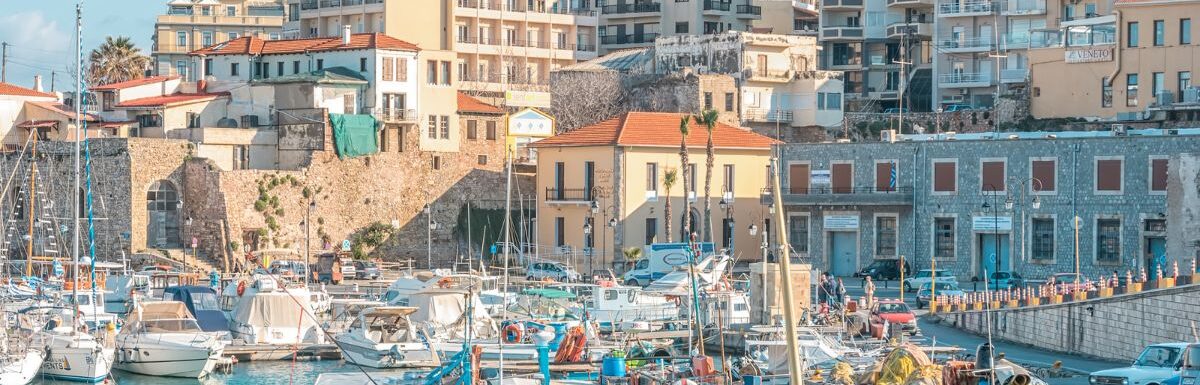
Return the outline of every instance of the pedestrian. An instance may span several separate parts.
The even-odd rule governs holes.
[[[817,302],[820,304],[827,304],[827,294],[826,289],[827,281],[824,275],[820,275],[817,287]]]
[[[843,308],[845,303],[846,289],[844,284],[841,278],[837,278],[836,284],[837,286],[837,300],[839,309]]]
[[[869,307],[873,304],[874,298],[874,293],[876,288],[874,282],[870,276],[865,276],[865,282],[864,287],[865,297],[866,297],[864,306]]]

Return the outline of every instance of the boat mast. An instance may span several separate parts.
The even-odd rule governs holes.
[[[790,384],[802,384],[803,374],[797,344],[797,336],[796,332],[797,320],[794,313],[793,293],[791,275],[790,247],[784,225],[784,208],[782,204],[779,173],[779,169],[777,164],[778,158],[773,156],[770,161],[772,179],[771,184],[773,201],[775,209],[775,218],[778,228],[775,232],[777,237],[781,266],[781,275],[783,287],[783,305],[786,336],[787,340]]]
[[[81,129],[85,119],[82,119],[83,80],[82,75],[82,8],[81,1],[76,7],[76,89],[76,93],[73,101],[76,120],[75,128],[73,181],[72,196],[73,205],[71,207],[74,228],[72,236],[72,257],[73,261],[72,276],[73,283],[72,288],[72,296],[76,301],[75,306],[79,307],[77,293],[79,284],[78,275],[79,271],[80,223],[78,208],[80,204],[80,198],[78,193],[80,189],[80,145],[83,138]],[[73,333],[78,328],[72,328]],[[93,298],[90,302],[95,302]]]
[[[34,197],[36,194],[36,188],[35,183],[37,171],[36,155],[38,128],[34,127],[31,130],[32,143],[31,148],[30,163],[31,169],[29,179],[29,187],[26,196],[26,203],[28,207],[29,218],[28,225],[27,255],[25,276],[28,277],[32,276],[33,254],[33,233],[35,217],[35,205]]]
[[[502,295],[504,296],[501,322],[507,319],[507,300],[509,277],[509,265],[511,242],[511,217],[512,169],[512,158],[510,149],[506,137],[505,152],[506,178],[506,189],[504,219],[504,250],[503,254],[504,262],[504,279]],[[504,333],[502,330],[499,336],[499,367],[498,371],[499,383],[503,383],[504,375]],[[506,123],[508,115],[506,113],[505,119]]]

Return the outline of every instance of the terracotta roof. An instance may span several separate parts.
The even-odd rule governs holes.
[[[68,119],[79,120],[72,107],[58,102],[40,101],[38,102],[26,102],[27,104],[36,106],[51,112],[60,114],[66,116]],[[87,121],[92,122],[96,122],[100,120],[97,115],[85,113],[84,115]]]
[[[503,114],[504,112],[501,108],[485,103],[473,97],[462,92],[457,92],[457,112],[462,113],[495,114]]]
[[[117,108],[163,107],[196,102],[211,100],[228,95],[225,93],[198,93],[196,94],[176,94],[161,96],[142,98],[125,101],[116,105]]]
[[[54,127],[58,125],[59,121],[55,120],[29,120],[21,123],[17,124],[17,127],[22,128],[45,128]]]
[[[679,129],[680,118],[685,114],[644,112],[630,112],[624,115],[535,142],[531,146],[540,147],[598,146],[607,145],[669,147],[678,147],[681,140]],[[772,144],[779,143],[773,139],[739,128],[719,123],[714,129],[713,139],[715,148],[736,149],[769,149]],[[690,122],[690,133],[687,138],[687,147],[692,148],[705,148],[707,140],[706,128],[693,117]]]
[[[20,96],[31,97],[42,97],[57,98],[57,95],[49,93],[41,92],[7,83],[0,83],[0,95]]]
[[[306,52],[366,49],[388,49],[410,51],[419,51],[417,45],[380,33],[351,34],[350,44],[342,44],[342,37],[334,37],[278,40],[265,40],[252,36],[246,36],[193,51],[191,55],[261,55],[284,54],[302,54]]]
[[[157,83],[180,78],[177,76],[156,76],[152,77],[146,77],[122,82],[112,83],[91,88],[92,91],[106,91],[117,90],[156,83]]]

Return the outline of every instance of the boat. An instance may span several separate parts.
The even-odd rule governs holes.
[[[208,375],[220,360],[224,345],[215,333],[204,332],[188,311],[184,303],[177,301],[152,301],[135,304],[135,310],[130,313],[127,324],[116,338],[117,360],[115,365],[117,369],[144,375],[169,377],[202,378]]]
[[[597,322],[601,330],[613,330],[622,328],[635,323],[650,323],[680,319],[680,305],[664,296],[644,293],[641,287],[620,286],[608,281],[593,289],[591,298],[585,299],[580,307],[575,307],[573,311],[581,315],[587,314],[585,318]]]
[[[722,283],[723,274],[731,263],[733,259],[726,255],[712,255],[696,262],[695,276],[698,278],[696,282],[696,289],[702,291],[716,290]],[[672,295],[692,295],[692,273],[687,265],[679,266],[659,279],[651,282],[644,291]]]
[[[179,301],[183,303],[195,319],[199,326],[204,332],[216,333],[226,340],[230,332],[228,320],[221,310],[218,297],[216,291],[206,286],[173,286],[165,289],[162,296],[163,301]]]
[[[91,383],[103,382],[109,375],[114,361],[115,351],[110,341],[101,341],[86,332],[86,326],[82,320],[75,317],[76,309],[58,306],[26,308],[18,314],[18,318],[22,323],[22,329],[27,332],[32,340],[40,342],[48,353],[41,367],[40,376],[50,379]]]
[[[361,313],[350,330],[335,337],[337,344],[342,351],[346,361],[357,365],[383,369],[396,368],[435,367],[441,365],[441,361],[430,345],[420,340],[408,317],[419,309],[412,307],[397,307],[389,306],[369,309]]]
[[[291,357],[296,351],[297,346],[306,346],[325,343],[325,337],[311,311],[310,292],[305,288],[281,288],[276,286],[276,280],[266,276],[256,276],[253,284],[233,282],[232,288],[224,290],[221,305],[223,310],[228,309],[227,313],[232,340],[232,346],[251,345],[255,347],[254,352],[249,358],[253,360],[270,360]]]
[[[76,291],[67,291],[62,293],[62,299],[65,304],[76,309],[81,314],[82,322],[86,325],[89,332],[93,332],[104,329],[108,324],[117,325],[118,315],[107,312],[104,307],[105,301],[105,292],[98,290],[89,290],[84,287]]]
[[[496,316],[502,312],[505,306],[512,304],[516,297],[510,293],[505,293],[498,289],[499,278],[492,276],[450,272],[443,269],[437,269],[431,272],[422,272],[415,274],[407,274],[392,282],[382,296],[381,300],[391,306],[408,306],[409,296],[422,290],[441,289],[453,289],[468,290],[476,293],[482,307],[489,315]]]
[[[107,311],[117,311],[118,309],[122,312],[128,310],[128,305],[132,297],[133,293],[147,293],[150,286],[150,275],[142,273],[109,275],[105,281],[104,290],[110,294],[105,296],[104,309]],[[101,262],[97,262],[97,267],[100,268]]]
[[[1,317],[0,322],[0,384],[11,385],[23,385],[31,383],[36,377],[46,356],[46,351],[36,346],[31,345],[28,341],[23,339],[18,335],[10,335],[8,332],[7,317]]]

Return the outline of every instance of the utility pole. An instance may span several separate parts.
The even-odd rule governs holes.
[[[7,57],[7,52],[8,42],[0,42],[0,82],[6,83]]]
[[[55,92],[55,83],[56,71],[51,70],[51,74],[50,87],[50,92],[53,93]]]

